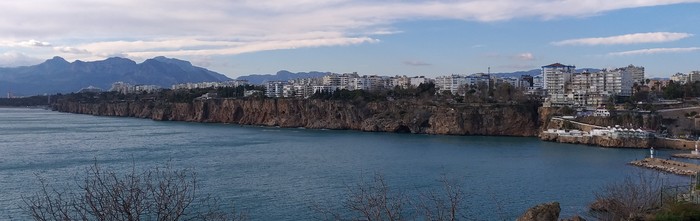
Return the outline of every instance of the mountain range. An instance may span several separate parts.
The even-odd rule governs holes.
[[[7,68],[0,68],[0,92],[10,92],[16,96],[24,96],[41,94],[66,93],[75,92],[90,85],[108,91],[113,83],[120,81],[132,84],[157,85],[168,89],[174,84],[190,82],[226,81],[231,79],[221,74],[199,67],[193,66],[190,62],[173,58],[159,57],[148,59],[141,63],[126,58],[114,57],[99,61],[87,62],[79,61],[69,62],[60,57],[55,57],[37,65]]]

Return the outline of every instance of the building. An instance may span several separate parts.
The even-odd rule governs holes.
[[[230,87],[237,87],[243,85],[247,85],[249,84],[247,80],[230,80],[232,81],[216,82],[208,82],[188,83],[176,84],[171,86],[171,89],[175,90],[184,89],[192,89],[209,88]]]
[[[329,74],[322,77],[322,85],[327,86],[331,86],[336,87],[342,89],[350,89],[352,83],[356,78],[360,78],[356,71],[352,73],[337,74],[333,73]]]
[[[266,85],[266,90],[265,95],[268,97],[283,97],[284,87],[287,83],[286,81],[268,81]]]
[[[637,83],[641,85],[645,84],[645,68],[640,66],[638,67],[631,64],[629,66],[621,68],[615,69],[617,70],[624,73],[625,75],[629,75],[633,83]]]
[[[697,81],[700,81],[700,71],[693,71],[688,74],[688,83],[693,83]]]
[[[110,91],[115,91],[124,94],[132,93],[134,91],[134,87],[131,84],[123,82],[116,82],[114,83],[113,83],[110,89]]]
[[[545,66],[542,66],[543,80],[544,81],[543,88],[546,92],[551,103],[556,104],[562,103],[566,103],[566,85],[570,83],[572,76],[575,71],[575,66],[569,65],[564,65],[559,63],[556,63]]]
[[[688,75],[683,73],[677,73],[673,75],[672,75],[669,79],[674,82],[682,84],[684,84],[688,82]]]
[[[435,82],[436,89],[437,89],[439,93],[444,93],[442,92],[448,91],[452,93],[453,94],[458,94],[458,90],[460,89],[460,86],[464,85],[469,83],[467,77],[462,75],[456,75],[452,74],[454,75],[436,77]]]
[[[476,88],[480,84],[486,85],[488,89],[493,82],[500,81],[504,82],[504,79],[495,78],[491,79],[491,75],[482,73],[478,73],[467,76],[463,75],[457,75],[441,76],[437,77],[434,81],[436,88],[440,94],[446,91],[450,91],[450,93],[455,94],[464,95],[467,88]]]
[[[136,85],[134,86],[133,87],[133,92],[138,93],[142,92],[151,93],[161,90],[161,87],[157,85]]]

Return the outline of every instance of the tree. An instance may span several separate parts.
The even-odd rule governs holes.
[[[355,185],[349,186],[340,209],[326,208],[317,205],[314,209],[321,215],[320,220],[370,220],[379,221],[420,220],[451,221],[458,220],[459,217],[465,217],[463,213],[463,202],[466,196],[461,186],[454,180],[449,180],[443,176],[441,182],[443,187],[442,191],[431,191],[420,194],[420,196],[413,200],[409,198],[402,192],[390,186],[381,174],[375,174],[371,180],[363,181]],[[414,206],[416,213],[412,215],[406,207]]]
[[[169,164],[142,172],[137,172],[133,165],[130,172],[123,174],[113,171],[105,170],[95,163],[86,170],[78,185],[79,190],[74,192],[56,189],[50,186],[44,179],[40,179],[41,190],[33,195],[23,197],[24,208],[34,220],[126,220],[130,221],[143,220],[175,221],[192,219],[205,220],[243,220],[247,217],[244,213],[228,212],[223,211],[217,200],[208,196],[202,196],[197,193],[198,184],[195,173],[189,170],[174,170]],[[194,208],[193,204],[197,204],[198,208]]]
[[[602,220],[637,220],[661,206],[662,179],[659,177],[659,173],[640,173],[635,177],[628,176],[623,181],[609,184],[603,187],[599,192],[595,193],[596,197],[596,202],[591,205],[592,214]]]
[[[442,192],[431,191],[421,195],[420,200],[417,206],[418,213],[426,219],[424,220],[447,221],[454,221],[465,215],[461,214],[463,205],[462,205],[466,195],[461,185],[455,180],[451,180],[444,176],[443,176],[440,181],[443,187]]]

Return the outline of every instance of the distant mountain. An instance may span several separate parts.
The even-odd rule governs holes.
[[[274,74],[254,74],[245,76],[241,76],[236,79],[239,80],[246,80],[252,84],[262,84],[268,81],[285,81],[294,79],[305,78],[316,78],[324,76],[331,72],[318,72],[314,71],[310,72],[304,72],[294,73],[284,70],[282,70],[273,75]]]
[[[0,68],[0,93],[11,92],[15,95],[22,96],[50,93],[65,93],[76,92],[82,88],[93,86],[106,90],[110,89],[112,83],[119,81],[135,84],[142,84],[157,85],[167,88],[174,84],[190,82],[221,81],[232,80],[221,74],[199,67],[193,66],[190,62],[166,57],[157,57],[147,60],[142,63],[137,63],[129,59],[116,57],[109,58],[105,60],[90,62],[76,61],[71,63],[60,57],[55,57],[37,65],[8,68]]]

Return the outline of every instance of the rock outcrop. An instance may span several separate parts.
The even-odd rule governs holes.
[[[112,101],[84,102],[60,101],[53,104],[53,109],[57,111],[92,115],[149,118],[153,120],[203,122],[286,127],[290,128],[303,127],[313,129],[331,129],[430,134],[463,135],[535,136],[539,135],[540,127],[538,108],[535,104],[494,105],[444,104],[412,100],[406,100],[371,102],[364,102],[306,99],[213,99],[209,100],[198,100],[188,103],[174,103],[159,101]]]
[[[557,221],[561,210],[559,202],[549,202],[551,203],[546,203],[538,205],[529,209],[522,215],[516,221]]]

